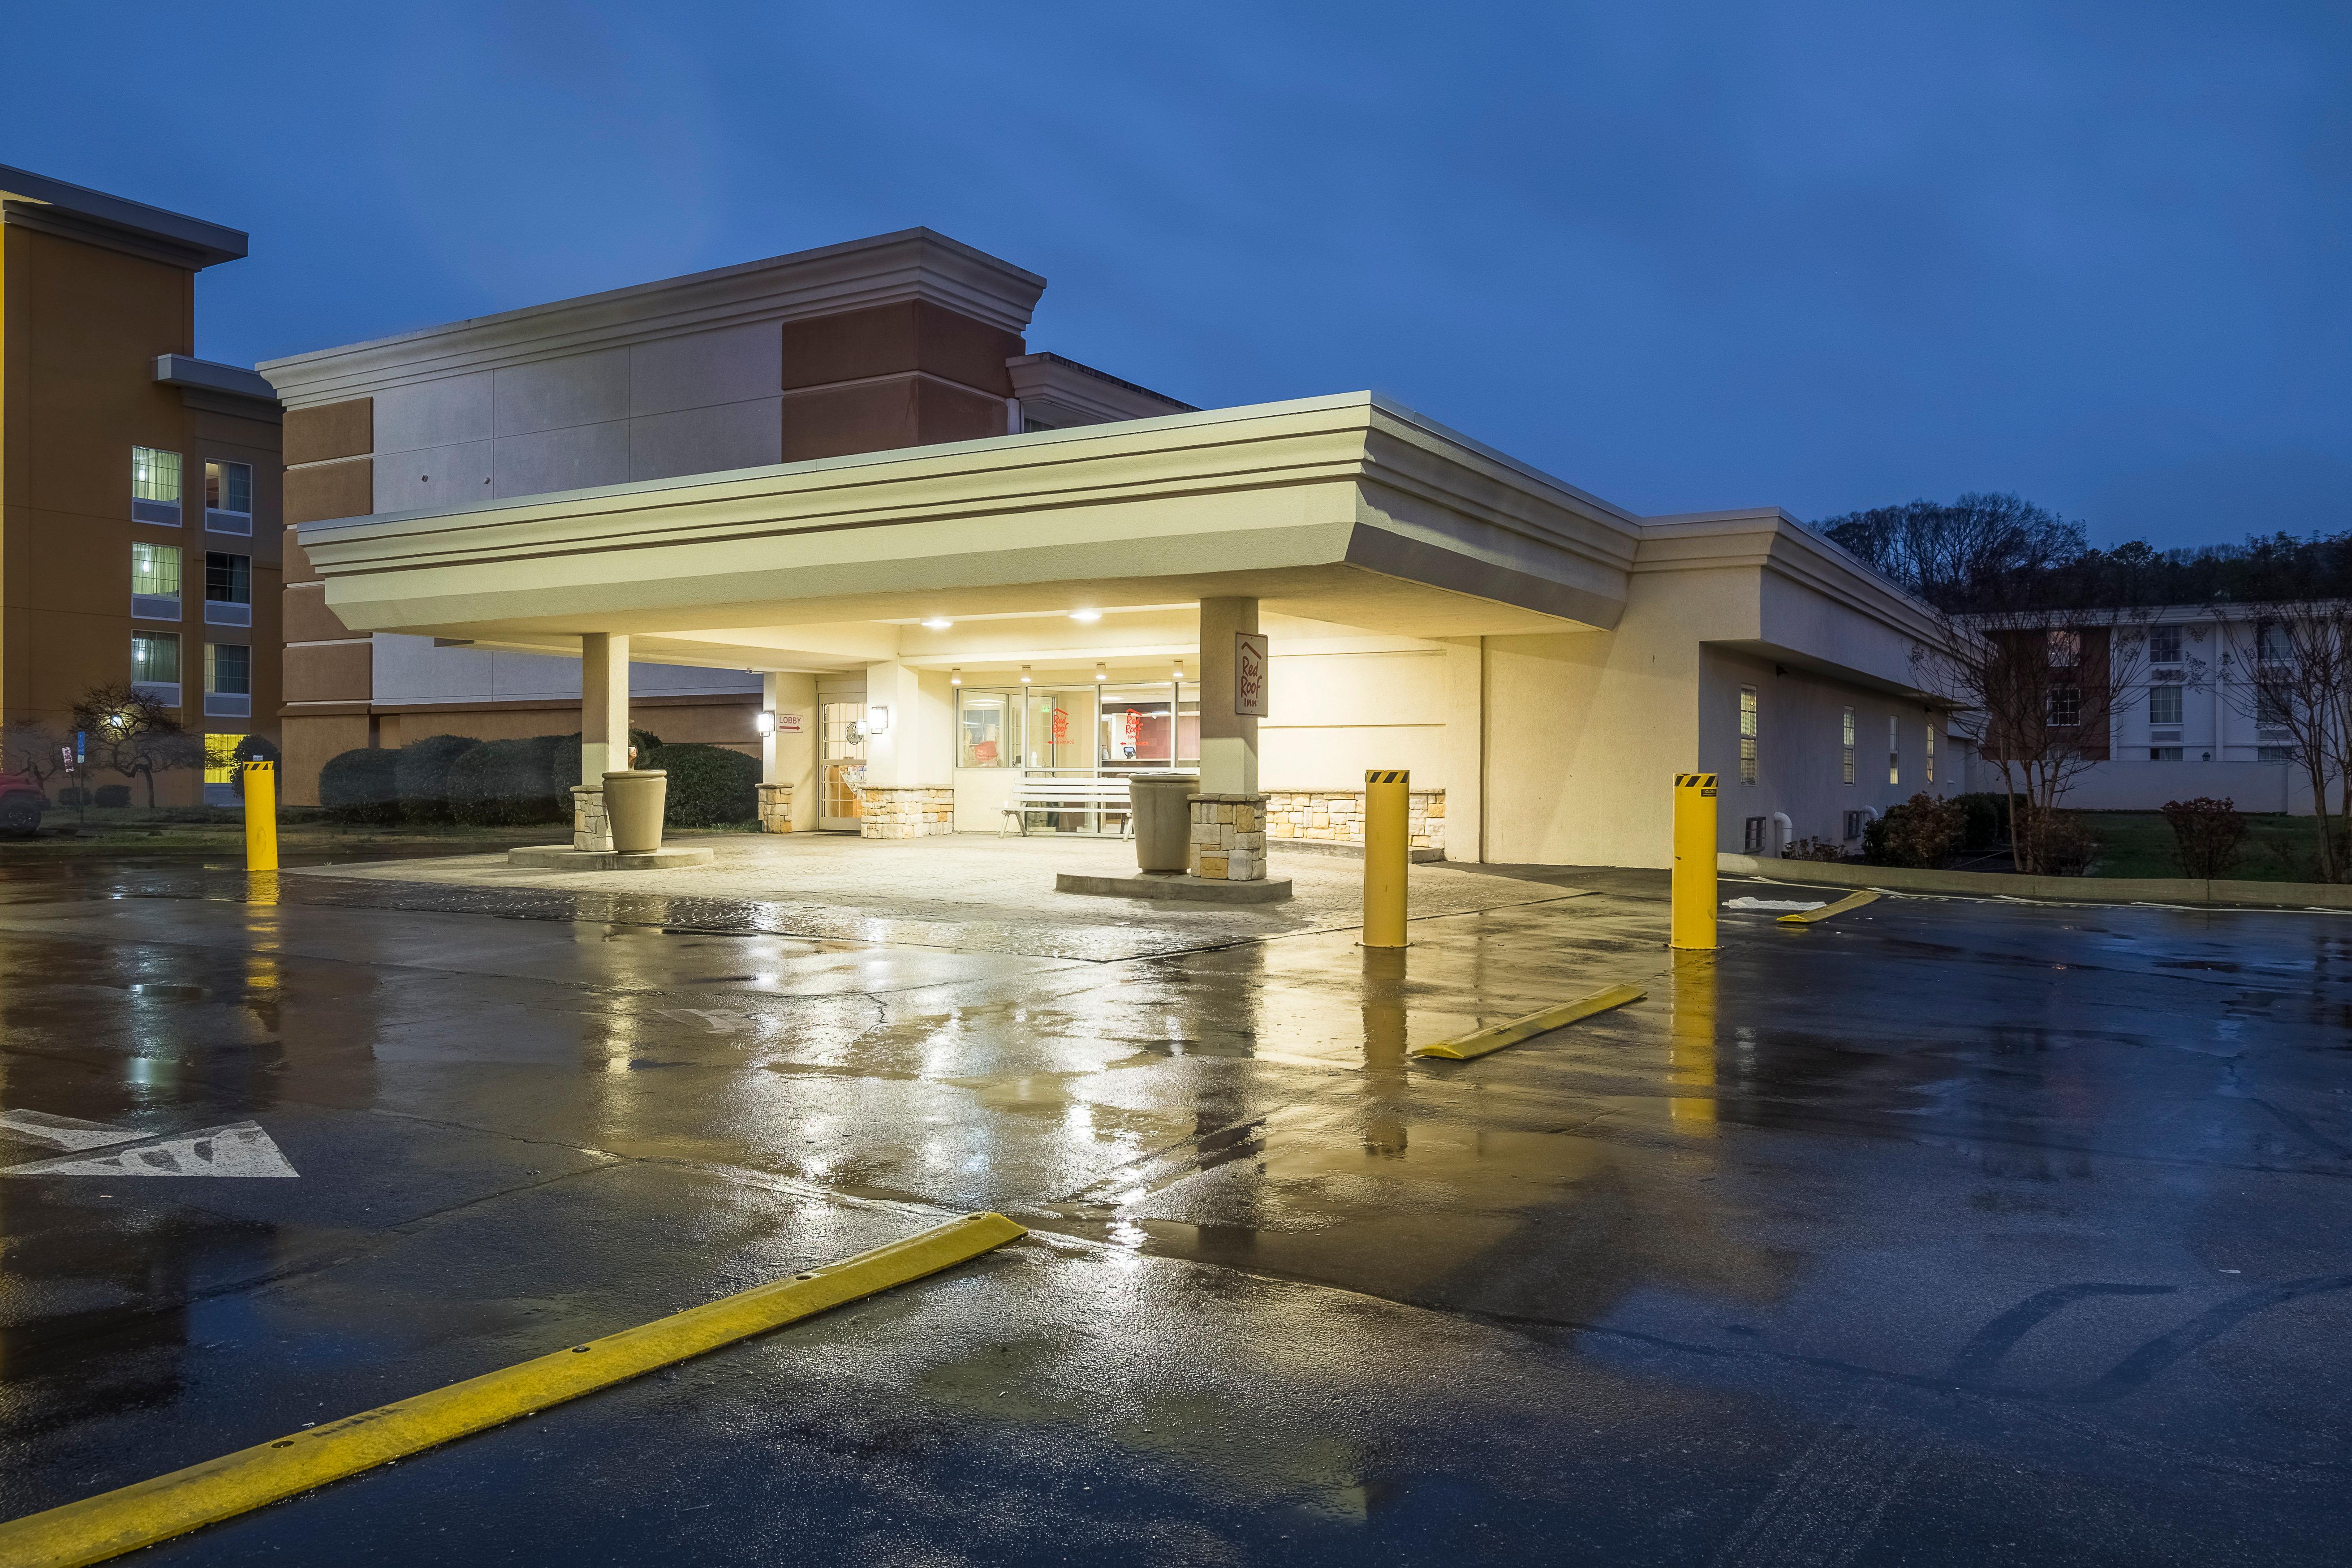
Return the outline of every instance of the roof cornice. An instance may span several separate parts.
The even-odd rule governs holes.
[[[1024,332],[1046,282],[1043,278],[927,228],[913,229],[441,325],[399,335],[264,362],[257,367],[291,408],[340,401],[412,383],[742,324],[803,319],[909,300],[927,300],[1009,332]]]
[[[0,164],[0,224],[33,228],[194,270],[245,257],[248,248],[245,232],[14,167]]]

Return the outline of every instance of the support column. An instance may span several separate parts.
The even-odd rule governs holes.
[[[772,727],[761,742],[761,781],[758,790],[761,830],[779,833],[814,828],[817,800],[814,773],[817,723],[814,677],[806,673],[770,672],[762,678],[762,710],[772,717]]]
[[[1255,795],[1258,792],[1258,719],[1235,713],[1235,633],[1255,633],[1258,628],[1258,601],[1254,597],[1220,597],[1201,600],[1199,630],[1201,770],[1199,789],[1202,795]]]
[[[926,700],[924,673],[896,659],[869,664],[866,668],[868,730],[861,836],[869,838],[898,838],[943,836],[953,832],[953,798],[946,729],[951,721],[940,715],[937,700]],[[944,677],[933,676],[937,699],[947,691]],[[874,722],[887,723],[879,733],[871,732]]]
[[[629,639],[626,635],[584,634],[583,639],[582,784],[601,787],[604,773],[628,769],[629,673]]]

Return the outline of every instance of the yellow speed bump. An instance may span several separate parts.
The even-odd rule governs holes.
[[[1778,923],[1814,923],[1851,910],[1879,900],[1883,896],[1875,891],[1864,890],[1856,892],[1817,909],[1789,913],[1778,917]]]
[[[553,1353],[0,1526],[0,1563],[8,1568],[58,1568],[100,1563],[383,1464],[493,1426],[962,1263],[1028,1233],[1003,1215],[982,1212],[933,1228],[913,1237]]]
[[[1582,998],[1449,1040],[1414,1048],[1411,1055],[1453,1060],[1472,1059],[1590,1016],[1643,999],[1647,993],[1639,987],[1621,984],[1592,993]]]

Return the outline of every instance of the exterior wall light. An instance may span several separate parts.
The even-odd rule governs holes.
[[[761,710],[755,717],[755,732],[762,737],[771,736],[775,733],[776,724],[776,716],[772,710]]]
[[[1107,680],[1107,668],[1103,662],[1098,661],[1095,668],[1094,679],[1098,683]]]
[[[887,732],[890,722],[890,709],[887,706],[871,706],[867,711],[866,732],[870,735],[880,735]]]
[[[1101,612],[1094,609],[1079,609],[1070,613],[1069,619],[1083,624],[1091,624],[1101,619]]]
[[[924,618],[919,624],[925,629],[935,631],[941,631],[951,628],[953,622],[948,618],[938,616]]]
[[[1024,664],[1021,668],[1020,679],[1023,684],[1026,685],[1032,683],[1033,679],[1031,667]]]

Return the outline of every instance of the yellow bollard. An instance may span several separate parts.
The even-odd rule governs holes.
[[[246,848],[248,872],[278,871],[278,866],[274,762],[255,760],[243,765]]]
[[[1712,950],[1717,947],[1717,773],[1677,773],[1675,789],[1671,894],[1670,948],[1685,950]]]
[[[1402,949],[1408,945],[1406,933],[1409,830],[1409,772],[1405,770],[1368,770],[1366,775],[1364,863],[1365,870],[1362,945],[1369,948]]]

